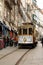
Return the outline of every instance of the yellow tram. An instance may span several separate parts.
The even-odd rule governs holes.
[[[18,27],[18,44],[19,48],[21,46],[27,46],[31,48],[35,47],[37,44],[36,35],[35,26],[31,23],[23,23],[23,25]]]

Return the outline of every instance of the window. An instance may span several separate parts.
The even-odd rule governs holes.
[[[1,10],[0,12],[0,19],[1,17]]]
[[[11,17],[10,16],[10,11],[7,12],[8,17],[8,21],[10,21]]]
[[[35,0],[33,0],[33,2],[38,2]]]
[[[11,13],[9,9],[5,7],[4,18],[8,21],[12,20],[11,19],[11,14],[10,16]]]
[[[17,4],[17,0],[14,0],[15,4]]]
[[[32,20],[34,20],[34,14],[32,14]]]
[[[8,14],[7,8],[5,8],[4,17],[7,21],[8,19],[8,15],[7,12]]]
[[[31,10],[30,5],[27,4],[27,11],[30,11]]]
[[[37,1],[35,0],[33,0],[33,3],[35,6]]]
[[[23,34],[27,34],[27,29],[23,29]]]
[[[29,35],[33,34],[32,33],[32,28],[29,28]]]

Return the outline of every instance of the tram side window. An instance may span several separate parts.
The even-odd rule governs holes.
[[[29,28],[29,35],[33,34],[32,33],[32,28]]]
[[[23,34],[22,33],[20,28],[19,31],[19,35]]]
[[[23,29],[23,34],[27,34],[27,29]]]

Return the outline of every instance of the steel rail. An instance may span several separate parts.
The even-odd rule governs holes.
[[[22,61],[23,57],[32,49],[28,49],[20,58],[16,63],[15,65],[20,65],[18,64]]]
[[[13,53],[17,51],[18,49],[18,48],[6,54],[0,58],[0,60]]]

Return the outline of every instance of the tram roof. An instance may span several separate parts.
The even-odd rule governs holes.
[[[34,26],[33,23],[23,23],[23,25],[17,27],[20,28],[24,28],[25,27],[26,28],[30,28],[28,27]]]
[[[25,25],[31,24],[32,26],[33,24],[34,23],[25,22],[26,23],[21,23]]]

